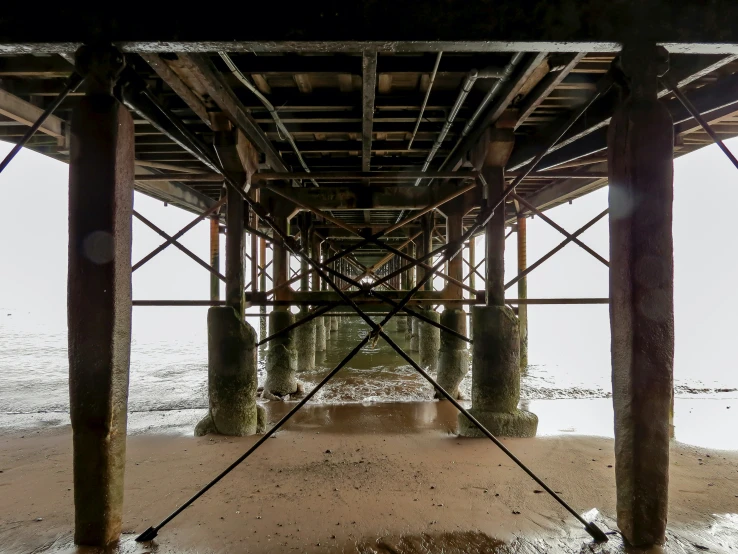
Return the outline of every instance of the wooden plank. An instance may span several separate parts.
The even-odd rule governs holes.
[[[0,88],[0,114],[1,114],[17,122],[30,126],[43,114],[44,110]],[[63,120],[56,116],[50,115],[38,130],[56,138],[64,138],[64,124]]]

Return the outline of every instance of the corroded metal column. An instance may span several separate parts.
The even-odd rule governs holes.
[[[219,222],[219,216],[214,216],[210,218],[210,263],[211,267],[218,271],[220,266]],[[220,300],[220,280],[216,274],[210,273],[210,300]]]
[[[259,238],[259,269],[260,273],[259,282],[259,288],[260,292],[266,292],[267,288],[266,252],[266,242],[264,238]],[[262,305],[260,308],[260,339],[267,337],[267,327],[266,306]]]
[[[297,354],[297,367],[300,372],[313,370],[315,366],[316,336],[316,321],[312,320],[302,325],[294,330],[294,337]],[[300,230],[301,247],[308,256],[312,256],[311,250],[311,236],[312,232],[311,221],[312,213],[305,211],[298,214],[298,219]],[[302,258],[300,268],[301,276],[299,289],[303,292],[309,291],[310,279],[309,273],[310,267],[306,259]],[[309,314],[308,306],[302,306],[297,316],[298,320],[305,317]]]
[[[527,304],[522,303],[518,305],[518,314],[520,341],[520,367],[524,372],[528,365],[528,315]],[[527,218],[518,216],[517,221],[517,249],[518,275],[522,274],[527,268]],[[524,276],[517,282],[518,294],[518,299],[527,299],[527,276]]]
[[[85,96],[79,99],[72,112],[69,176],[68,333],[70,413],[72,423],[75,526],[74,541],[78,544],[103,547],[119,539],[122,523],[131,329],[131,259],[134,164],[134,123],[129,111],[114,98],[112,90],[124,63],[122,55],[114,49],[93,50],[83,47],[76,54],[76,66],[81,75],[88,75]]]
[[[324,317],[319,317],[315,319],[315,329],[316,333],[315,344],[315,348],[316,352],[324,352],[326,349],[326,326]],[[322,242],[320,237],[317,233],[313,232],[312,237],[311,255],[318,263],[322,262],[321,253],[321,248]],[[320,291],[321,279],[317,272],[313,272],[312,277],[311,290],[315,292]]]
[[[673,195],[673,126],[670,111],[657,99],[658,79],[669,67],[666,50],[655,46],[635,46],[626,44],[622,54],[622,68],[630,80],[631,95],[619,106],[611,121],[608,133],[608,152],[610,227],[610,305],[613,400],[615,419],[615,441],[618,526],[627,540],[636,547],[664,543],[668,509],[670,414],[673,389],[674,334],[672,209]]]

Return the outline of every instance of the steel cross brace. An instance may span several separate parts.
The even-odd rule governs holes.
[[[573,238],[580,235],[589,228],[609,213],[609,209],[606,209],[579,229],[572,234],[571,237],[568,237],[534,263],[521,272],[509,282],[505,284],[505,290],[511,287],[521,279],[526,276],[556,253],[562,249],[573,240]]]
[[[197,263],[211,273],[217,276],[221,281],[225,282],[225,277],[220,273],[169,235],[143,216],[134,210],[133,215],[172,244],[179,249]]]
[[[561,227],[522,197],[515,193],[513,193],[513,197],[520,203],[533,213],[539,216],[543,220],[558,231],[583,249],[605,265],[605,266],[609,267],[609,262],[599,254]]]
[[[462,279],[465,281],[474,273],[479,276],[482,281],[485,282],[485,277],[482,276],[477,270],[481,264],[485,262],[486,258],[484,258],[477,263],[476,265],[472,267],[470,262],[462,258],[463,261],[471,268],[470,272]]]
[[[143,265],[158,254],[204,219],[215,212],[226,203],[226,198],[225,196],[179,231],[144,257],[132,267],[132,272],[134,272]]]

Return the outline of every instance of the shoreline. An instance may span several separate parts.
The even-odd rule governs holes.
[[[738,435],[724,432],[725,429],[738,427],[738,395],[731,392],[716,394],[691,394],[675,397],[675,441],[683,445],[727,451],[738,451]],[[567,398],[523,400],[521,406],[539,416],[538,436],[585,436],[613,438],[612,406],[610,397],[600,398]],[[195,426],[208,408],[202,407],[128,412],[128,435],[135,436],[158,434],[180,436],[191,436]],[[325,419],[325,414],[340,408],[373,412],[412,411],[430,413],[443,412],[445,403],[432,400],[423,401],[409,400],[405,401],[363,401],[307,404],[303,409],[306,415],[298,414],[297,419],[313,418],[320,421]],[[0,413],[0,435],[14,436],[70,426],[68,412],[49,411],[28,413]],[[270,422],[275,423],[295,402],[263,402]],[[451,413],[431,416],[448,428],[456,424],[455,410],[449,406]],[[705,422],[719,420],[721,425],[705,425]],[[470,407],[470,403],[464,400],[465,407]]]
[[[447,409],[432,410],[430,402],[409,407],[333,406],[318,418],[309,410],[162,531],[156,552],[348,552],[352,553],[423,552],[398,549],[401,544],[434,544],[450,552],[466,552],[453,546],[480,542],[479,552],[539,552],[541,545],[556,545],[556,552],[577,552],[590,541],[569,514],[544,494],[536,493],[537,485],[487,440],[457,438],[448,426],[452,415]],[[69,427],[56,427],[20,437],[17,433],[0,435],[0,540],[4,552],[89,552],[71,546],[72,513],[71,480],[71,433]],[[152,552],[131,541],[139,532],[160,520],[255,442],[256,438],[200,437],[153,434],[128,437],[122,553]],[[738,539],[737,490],[720,484],[732,482],[738,470],[738,453],[709,450],[672,443],[671,456],[670,552],[690,552],[688,545],[706,546],[713,552],[727,552]],[[580,512],[596,518],[599,526],[614,527],[614,456],[612,439],[578,436],[553,436],[530,439],[504,439],[504,443]],[[615,536],[606,549],[594,552],[619,552]]]

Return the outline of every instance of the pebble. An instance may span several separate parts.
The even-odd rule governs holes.
[[[40,522],[43,521],[43,518],[39,517],[35,519],[36,522]]]
[[[331,454],[333,452],[329,449],[328,449],[324,452],[327,454]]]

